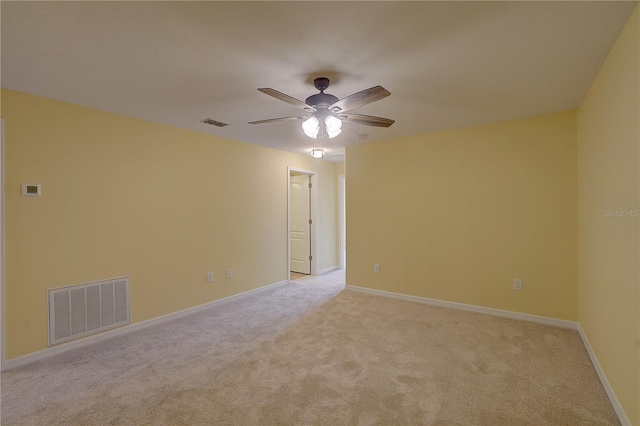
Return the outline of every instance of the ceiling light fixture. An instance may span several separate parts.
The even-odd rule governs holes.
[[[311,152],[311,156],[317,159],[323,159],[325,155],[325,153],[323,149],[321,148],[313,148]]]
[[[341,133],[342,122],[343,121],[332,115],[328,115],[324,120],[324,129],[329,138],[333,138],[337,136]],[[302,128],[305,134],[309,137],[313,139],[317,138],[318,134],[320,130],[320,121],[315,115],[306,120],[302,124]]]

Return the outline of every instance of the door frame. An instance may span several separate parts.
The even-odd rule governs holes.
[[[291,215],[290,211],[291,205],[290,182],[291,172],[294,172],[309,175],[311,179],[310,200],[310,214],[312,222],[310,229],[311,247],[311,275],[317,275],[317,247],[318,245],[316,227],[317,229],[317,216],[318,194],[318,176],[316,171],[288,166],[287,169],[287,270],[287,280],[291,281],[291,270],[290,261],[291,257],[290,234],[290,225]]]
[[[0,119],[0,371],[5,371],[5,282],[5,199],[4,176],[4,161],[5,157],[4,148],[4,119]]]

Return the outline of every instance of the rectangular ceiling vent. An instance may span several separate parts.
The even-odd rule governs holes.
[[[48,290],[49,338],[49,346],[80,338],[130,323],[130,277],[123,277],[103,281]]]
[[[228,125],[228,123],[225,123],[211,119],[212,118],[209,118],[202,120],[203,121],[201,122],[209,125],[213,125],[219,127],[223,127]]]

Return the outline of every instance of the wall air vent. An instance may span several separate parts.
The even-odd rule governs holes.
[[[123,277],[103,281],[60,288],[48,290],[49,340],[49,346],[94,334],[130,323],[130,277]]]
[[[201,121],[201,122],[209,125],[213,125],[219,127],[223,127],[228,125],[228,123],[225,123],[211,119],[212,118],[208,118]]]

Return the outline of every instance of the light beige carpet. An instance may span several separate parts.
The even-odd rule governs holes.
[[[1,374],[2,424],[47,425],[142,425],[206,425],[346,424],[363,425],[614,425],[617,419],[576,332],[563,329],[368,295],[344,290],[344,273],[338,271],[318,277],[301,278],[285,287],[242,298],[181,319],[151,327]]]
[[[309,275],[292,271],[290,273],[290,280],[296,280],[296,279],[309,277]]]

